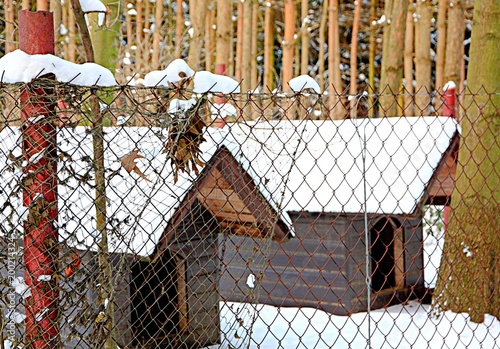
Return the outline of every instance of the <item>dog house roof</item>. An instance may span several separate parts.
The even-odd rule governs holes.
[[[281,203],[280,207],[286,212],[297,211],[352,213],[364,212],[386,214],[411,214],[431,195],[451,195],[450,188],[438,192],[448,173],[441,170],[457,144],[460,129],[455,119],[444,117],[400,117],[392,118],[346,120],[338,121],[281,121],[245,124],[239,123],[231,126],[229,133],[235,143],[241,144],[235,157],[242,160],[244,169],[250,173],[266,197]],[[445,175],[436,176],[437,171],[442,171]]]

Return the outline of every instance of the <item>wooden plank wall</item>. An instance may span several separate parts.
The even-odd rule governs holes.
[[[237,301],[241,302],[256,301],[277,306],[302,306],[318,308],[339,315],[345,315],[366,309],[367,293],[365,270],[365,248],[364,219],[362,214],[336,214],[303,212],[291,215],[293,221],[296,237],[283,244],[266,242],[265,240],[231,236],[219,236],[222,262],[220,286],[222,298],[228,301]],[[394,293],[402,299],[408,296],[414,285],[423,285],[423,262],[421,218],[402,217],[397,217],[403,227],[394,250],[404,261],[400,257],[396,263],[396,277],[404,278],[405,285],[397,289],[372,297],[372,308],[384,307],[390,299],[397,300]],[[262,274],[258,288],[251,290],[246,283],[249,274],[258,275]],[[385,214],[370,217],[370,228]]]
[[[231,301],[256,301],[277,306],[301,306],[319,308],[337,314],[347,314],[349,310],[349,302],[351,295],[345,273],[347,266],[347,250],[344,241],[344,221],[326,214],[304,213],[292,214],[296,236],[285,243],[281,244],[260,239],[230,236],[220,237],[221,249],[225,251],[222,262],[221,275],[221,294],[224,299]],[[259,287],[251,291],[246,282],[249,274],[253,274],[259,278]]]

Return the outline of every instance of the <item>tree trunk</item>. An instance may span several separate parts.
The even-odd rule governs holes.
[[[265,91],[271,92],[274,88],[274,2],[270,1],[265,7],[264,34],[264,69],[263,86]]]
[[[242,1],[238,1],[237,10],[237,35],[236,52],[235,75],[237,81],[242,81],[243,47],[243,35],[244,29],[243,25],[244,17],[244,4]],[[241,91],[243,91],[243,87],[242,85]]]
[[[319,77],[319,83],[321,88],[325,88],[325,90],[330,88],[327,86],[325,87],[325,55],[326,33],[326,28],[328,19],[329,7],[329,0],[323,0],[323,4],[320,23],[319,30],[319,51],[318,55],[319,67],[318,73]]]
[[[283,51],[282,58],[282,74],[283,90],[290,90],[288,83],[293,77],[294,52],[295,44],[295,21],[296,17],[295,0],[284,0],[284,39],[282,51]]]
[[[193,31],[193,35],[190,40],[189,52],[188,57],[188,65],[195,71],[200,70],[201,64],[201,58],[204,41],[205,19],[207,12],[207,7],[206,0],[190,0],[189,3],[189,8],[191,23]]]
[[[75,16],[73,12],[74,11],[69,11],[68,14],[68,32],[69,36],[68,49],[68,54],[67,59],[72,62],[76,62],[77,45],[76,42],[77,29],[76,27]]]
[[[445,240],[434,301],[436,312],[451,310],[457,313],[466,312],[471,316],[471,320],[478,323],[483,322],[485,313],[500,319],[500,241],[498,237],[500,197],[498,178],[500,171],[500,143],[498,137],[500,126],[500,112],[498,108],[500,104],[500,75],[497,70],[500,65],[500,56],[497,51],[500,46],[500,7],[497,0],[476,0],[474,10],[474,25],[472,34],[467,84],[470,91],[465,97],[467,112],[461,123],[462,129],[462,138],[458,158],[456,177],[456,186],[451,204],[451,214]]]
[[[50,0],[50,10],[53,14],[54,18],[54,31],[55,55],[59,55],[60,53],[60,49],[59,44],[61,29],[62,20],[62,16],[61,1],[59,0]]]
[[[383,41],[382,62],[380,85],[380,96],[379,100],[380,106],[379,117],[388,116],[397,116],[398,112],[398,106],[396,98],[401,83],[403,64],[403,51],[405,34],[406,18],[408,6],[408,1],[392,0],[388,0],[385,4],[385,15],[387,20],[384,27]]]
[[[243,27],[242,50],[242,75],[241,92],[245,93],[252,88],[251,83],[251,77],[252,53],[252,15],[253,5],[252,0],[244,0],[243,21]]]
[[[300,73],[303,75],[309,73],[309,34],[310,36],[309,29],[310,29],[308,12],[309,8],[308,4],[308,0],[301,0],[301,69]]]
[[[229,65],[231,39],[232,15],[232,0],[218,0],[217,12],[216,45],[216,52],[215,71],[217,74],[226,75],[226,70]]]
[[[212,71],[213,59],[214,50],[215,44],[214,40],[215,34],[213,27],[215,23],[215,9],[209,8],[207,11],[205,26],[205,71]]]
[[[16,48],[15,41],[14,25],[15,19],[14,0],[7,0],[5,4],[5,53],[13,52]]]
[[[448,24],[446,38],[446,52],[445,57],[444,80],[445,84],[450,81],[454,81],[458,87],[460,84],[460,74],[461,60],[463,60],[462,51],[464,36],[465,17],[461,0],[450,2],[450,6],[448,9]]]
[[[415,39],[414,32],[414,12],[410,9],[407,13],[406,26],[404,50],[404,84],[403,86],[404,102],[403,114],[409,116],[414,115],[414,89],[413,85],[414,75],[414,58],[415,52],[418,48],[414,43]],[[410,0],[410,6],[413,5],[413,0]]]
[[[416,114],[425,116],[429,114],[429,106],[431,102],[430,93],[432,88],[431,79],[431,62],[432,64],[430,53],[431,47],[431,43],[430,39],[431,35],[431,23],[433,10],[429,1],[417,1],[417,19],[415,31],[415,61],[416,83],[416,89],[417,93],[415,97],[416,110]]]
[[[258,80],[257,59],[258,41],[257,43],[258,35],[258,25],[259,5],[259,1],[254,1],[252,11],[252,30],[251,39],[252,37],[251,44],[251,58],[252,56],[251,65],[251,87],[254,91],[258,86]]]
[[[352,31],[351,47],[350,56],[350,69],[351,73],[350,80],[350,92],[349,92],[351,96],[357,96],[357,57],[358,49],[357,51],[358,44],[359,24],[360,20],[361,8],[362,1],[357,1],[355,4],[355,10]],[[357,98],[351,98],[350,105],[350,116],[352,119],[357,118]]]
[[[94,47],[94,56],[95,62],[110,70],[115,75],[121,38],[121,20],[120,22],[121,15],[121,11],[123,8],[123,0],[118,1],[114,0],[103,0],[102,2],[110,9],[109,18],[109,23],[112,24],[108,27],[103,26],[99,28],[96,21],[93,23],[91,35],[92,37],[92,43]]]
[[[329,55],[328,62],[328,68],[329,74],[328,78],[329,84],[328,88],[330,96],[328,106],[330,110],[330,117],[337,120],[345,118],[345,110],[340,95],[343,91],[340,67],[340,52],[338,11],[339,12],[338,0],[329,0],[329,18],[328,41],[328,51]]]
[[[151,65],[152,70],[156,70],[160,69],[160,60],[161,54],[160,50],[161,34],[161,30],[163,22],[162,17],[163,19],[163,1],[155,1],[155,18],[153,34],[153,38],[152,67]]]
[[[368,105],[369,109],[368,114],[369,117],[373,117],[375,113],[374,112],[374,98],[373,96],[376,90],[375,87],[375,65],[376,41],[375,35],[376,29],[375,30],[376,22],[376,1],[371,1],[370,10],[370,24],[369,47],[369,69],[368,74],[369,88]]]
[[[177,7],[176,18],[176,35],[175,58],[180,58],[182,57],[183,47],[183,42],[184,24],[183,1],[184,0],[176,0]]]
[[[136,10],[137,12],[136,17],[135,38],[134,36],[135,42],[135,49],[134,53],[135,61],[135,73],[140,74],[142,70],[144,61],[143,57],[144,33],[143,28],[144,30],[144,17],[143,10],[144,4],[143,0],[136,0]]]
[[[151,1],[147,0],[144,3],[144,34],[143,32],[144,38],[144,42],[142,47],[143,51],[143,73],[145,74],[153,69],[151,67],[152,58],[151,57],[151,29],[150,31],[151,25],[150,21],[151,11]]]
[[[438,4],[437,27],[438,34],[437,39],[436,57],[436,61],[435,84],[436,90],[441,91],[445,83],[444,80],[445,53],[446,45],[446,19],[448,3],[449,0],[439,0]]]
[[[104,316],[102,321],[96,323],[94,329],[94,334],[93,338],[99,345],[103,345],[105,349],[117,349],[115,332],[114,305],[114,292],[111,263],[109,253],[108,238],[106,226],[107,219],[106,206],[106,185],[104,161],[104,139],[103,114],[100,110],[98,98],[93,91],[89,99],[90,103],[92,128],[93,151],[93,167],[95,175],[95,198],[96,230],[101,234],[101,239],[97,244],[97,252],[99,268],[100,272],[98,278],[100,285],[98,292],[98,303]],[[85,50],[87,62],[95,62],[94,50],[90,38],[90,34],[80,6],[79,0],[72,0],[72,5],[75,16],[76,22],[79,28],[83,46]]]

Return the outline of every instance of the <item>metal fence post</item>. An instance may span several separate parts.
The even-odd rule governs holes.
[[[58,346],[59,327],[58,322],[58,301],[57,280],[55,276],[58,253],[58,231],[56,226],[58,214],[57,173],[57,154],[54,88],[51,84],[43,84],[42,79],[55,79],[54,75],[41,71],[39,77],[23,87],[20,94],[22,133],[22,147],[25,162],[23,184],[23,205],[28,208],[28,216],[24,224],[24,247],[25,281],[31,293],[25,302],[26,316],[26,342],[29,348],[54,348]],[[19,13],[19,48],[27,54],[54,54],[54,38],[53,15],[47,11],[30,12],[22,9]]]

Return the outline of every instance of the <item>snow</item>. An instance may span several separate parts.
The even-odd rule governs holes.
[[[145,75],[145,86],[151,87],[160,86],[165,86],[169,87],[169,83],[177,83],[184,77],[188,78],[193,76],[194,72],[183,59],[176,59],[168,65],[166,69],[160,71],[156,70],[149,73]]]
[[[310,89],[314,90],[315,93],[320,94],[321,94],[321,90],[319,84],[311,77],[307,75],[301,75],[299,76],[294,78],[289,81],[288,84],[293,91],[295,92],[299,92],[306,89]]]
[[[7,320],[14,322],[14,323],[19,324],[23,322],[26,318],[26,314],[22,314],[14,310],[9,310],[7,314]]]
[[[210,111],[211,109],[211,115],[213,119],[218,118],[223,118],[229,116],[237,116],[237,111],[233,104],[228,103],[218,104],[219,103],[215,103],[211,106]]]
[[[256,279],[255,275],[251,274],[249,274],[246,281],[246,284],[248,287],[253,289],[256,285]]]
[[[198,71],[194,76],[194,87],[193,91],[196,93],[207,93],[207,92],[228,94],[233,93],[240,93],[240,87],[237,81],[229,77],[212,73],[207,71]]]
[[[25,282],[24,277],[18,276],[12,280],[11,286],[15,289],[14,290],[15,292],[25,299],[31,296],[31,292],[29,288]]]
[[[229,77],[212,73],[208,71],[202,71],[194,72],[183,59],[176,59],[168,65],[165,70],[148,72],[145,77],[145,86],[151,87],[158,86],[165,86],[170,87],[170,84],[176,83],[182,79],[182,77],[193,78],[194,82],[194,86],[193,91],[196,93],[220,93],[227,94],[240,92],[240,88],[238,82]]]
[[[458,314],[449,311],[444,313],[439,317],[434,316],[430,305],[423,305],[416,301],[411,301],[405,305],[398,305],[365,313],[357,313],[350,316],[338,316],[310,308],[280,308],[267,305],[223,302],[220,303],[221,315],[221,345],[212,348],[313,348],[317,349],[328,348],[342,349],[347,348],[396,348],[400,349],[423,348],[500,348],[498,341],[500,337],[500,321],[487,314],[484,323],[478,324],[470,321],[467,314],[462,313]]]
[[[97,64],[93,63],[76,64],[62,59],[51,54],[39,55],[29,55],[18,49],[3,56],[0,60],[0,80],[4,83],[15,83],[22,82],[27,83],[38,77],[52,72],[56,77],[58,81],[83,86],[114,86],[116,82],[111,72],[107,69]]]
[[[172,99],[169,105],[168,112],[173,114],[175,113],[184,112],[188,110],[196,104],[196,99],[192,98],[188,100],[182,100],[174,98],[175,99]]]
[[[42,275],[38,276],[37,280],[43,282],[47,282],[51,280],[52,276],[53,275]]]
[[[106,6],[99,0],[80,0],[80,4],[83,12],[85,13],[96,12],[102,12],[106,13],[107,11]]]
[[[456,89],[456,83],[453,81],[448,81],[443,88],[443,91],[453,90]]]

